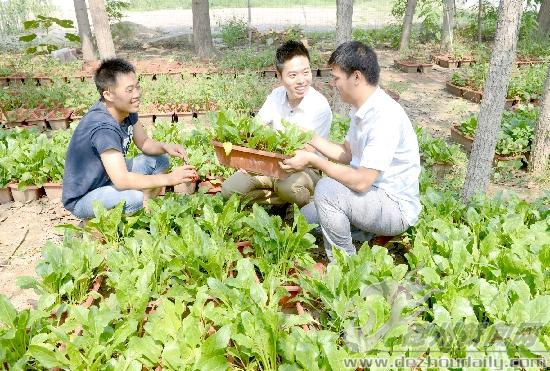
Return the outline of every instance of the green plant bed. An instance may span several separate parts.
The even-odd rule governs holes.
[[[510,158],[518,158],[519,155],[527,158],[534,135],[534,127],[538,119],[538,108],[530,106],[520,108],[515,111],[504,111],[500,131],[495,151],[496,155],[502,157],[496,159],[503,160],[502,156]],[[451,136],[462,144],[468,152],[471,151],[471,147],[477,126],[477,116],[473,115],[452,128]],[[460,135],[464,139],[459,139]]]
[[[547,68],[543,65],[533,65],[515,69],[511,76],[506,97],[509,102],[516,101],[526,103],[531,103],[538,102],[542,96],[544,81],[545,81]],[[451,76],[450,83],[456,86],[468,89],[467,97],[463,92],[462,96],[467,98],[475,102],[480,102],[488,72],[488,64],[479,63],[454,72]],[[511,107],[511,102],[507,104]]]

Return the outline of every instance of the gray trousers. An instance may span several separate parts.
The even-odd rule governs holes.
[[[332,247],[335,246],[344,250],[350,255],[355,254],[356,250],[352,242],[352,226],[360,230],[377,235],[392,236],[400,234],[407,230],[409,226],[402,214],[396,201],[392,200],[383,190],[372,186],[366,193],[355,192],[332,178],[324,177],[317,184],[314,194],[314,201],[300,209],[310,224],[319,224],[324,240],[324,246],[328,258],[332,261]]]

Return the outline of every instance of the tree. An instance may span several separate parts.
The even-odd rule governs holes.
[[[400,44],[399,48],[399,52],[405,52],[409,47],[409,43],[412,26],[413,19],[416,6],[418,0],[407,0],[407,5],[404,19],[402,35],[401,36]]]
[[[452,50],[453,40],[453,34],[455,14],[456,13],[455,4],[455,0],[444,0],[443,9],[443,17],[441,37],[441,51],[447,52]]]
[[[541,36],[545,37],[549,35],[550,29],[550,0],[543,0],[543,1],[540,8],[537,19]]]
[[[208,0],[192,0],[193,30],[193,38],[196,54],[201,58],[211,58],[215,53],[213,45],[211,32]]]
[[[477,127],[472,150],[468,164],[465,182],[461,195],[463,201],[468,202],[475,193],[484,192],[488,183],[503,112],[509,80],[516,54],[517,41],[522,10],[522,0],[500,0],[495,40],[487,79],[481,104]]]
[[[550,67],[549,67],[545,84],[543,96],[540,111],[539,119],[535,129],[535,134],[533,143],[531,149],[529,169],[531,171],[536,175],[542,174],[548,163],[548,157],[550,153]]]
[[[477,29],[477,40],[480,44],[482,41],[482,26],[483,6],[483,0],[479,0],[478,5],[478,10]]]
[[[81,41],[82,46],[83,58],[86,61],[90,61],[95,60],[95,49],[93,43],[91,30],[89,21],[87,8],[85,0],[73,0],[74,4],[76,17],[78,26],[78,30]]]
[[[116,56],[114,45],[110,28],[109,19],[106,10],[105,0],[89,0],[90,9],[90,13],[92,17],[93,26],[100,57],[102,59],[112,58]]]
[[[353,0],[336,0],[337,11],[336,18],[336,46],[348,41],[351,41],[352,33],[352,27],[353,5]]]

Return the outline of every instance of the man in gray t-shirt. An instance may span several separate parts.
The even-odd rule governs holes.
[[[121,59],[104,60],[93,77],[100,95],[99,101],[95,103],[81,120],[72,137],[66,154],[62,201],[65,207],[76,216],[82,219],[94,218],[93,205],[94,201],[99,201],[106,209],[113,208],[121,201],[125,200],[124,213],[132,213],[146,205],[148,199],[156,196],[164,186],[174,185],[195,180],[197,176],[194,167],[188,165],[176,168],[171,173],[164,173],[169,164],[167,154],[185,159],[187,155],[183,147],[176,144],[160,143],[148,137],[143,127],[138,120],[138,112],[141,93],[134,68],[130,63]],[[144,154],[130,159],[125,159],[131,140]]]

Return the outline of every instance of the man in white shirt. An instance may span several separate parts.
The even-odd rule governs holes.
[[[352,41],[340,45],[329,59],[334,83],[343,101],[352,105],[350,128],[343,145],[336,144],[318,136],[314,137],[310,144],[330,160],[322,158],[304,150],[297,151],[294,157],[284,161],[284,169],[302,170],[310,166],[323,171],[327,176],[319,181],[316,187],[313,202],[304,207],[302,211],[310,223],[319,224],[323,234],[327,256],[332,260],[332,247],[336,246],[351,254],[356,253],[352,242],[351,225],[363,231],[380,235],[392,236],[402,233],[417,222],[421,207],[419,197],[419,185],[420,163],[417,139],[410,121],[401,106],[390,97],[378,86],[380,69],[375,52],[369,47],[357,41]]]
[[[309,54],[306,48],[301,42],[289,41],[279,47],[276,52],[276,66],[278,73],[278,78],[282,85],[272,91],[258,113],[259,118],[265,123],[278,130],[285,130],[280,120],[285,120],[306,130],[313,130],[319,137],[328,138],[332,117],[332,113],[326,98],[312,87],[312,75]],[[283,180],[267,176],[255,176],[239,170],[222,184],[222,196],[229,197],[234,193],[240,194],[251,201],[266,204],[280,205],[288,203],[295,203],[301,207],[310,202],[314,191],[315,185],[320,178],[320,171],[309,168],[291,174]]]

